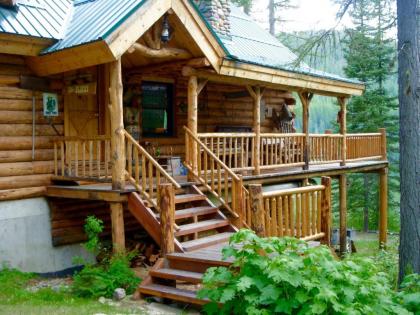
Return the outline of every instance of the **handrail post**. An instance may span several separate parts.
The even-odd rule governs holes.
[[[347,98],[343,97],[338,97],[337,99],[339,103],[340,107],[339,124],[340,122],[340,133],[342,134],[341,157],[342,160],[340,164],[342,166],[346,165],[347,155],[347,128],[346,124],[347,118],[346,120],[347,114]]]
[[[324,238],[322,239],[322,243],[329,246],[331,242],[331,177],[322,177],[321,184],[325,187],[321,195],[321,232],[324,232],[325,234]]]
[[[379,131],[381,135],[381,152],[382,160],[385,161],[387,160],[387,144],[386,133],[386,129],[384,128],[379,128]]]
[[[234,225],[239,228],[243,228],[244,216],[244,212],[245,204],[243,188],[243,180],[241,175],[238,175],[239,179],[240,180],[237,180],[233,179],[232,183],[236,186],[234,190],[236,195],[231,198],[236,198],[236,202],[235,203],[236,209],[233,209],[238,216],[239,217],[234,220]]]
[[[162,256],[175,252],[174,239],[175,213],[174,188],[172,184],[159,184],[159,201],[160,215],[161,237],[161,252]]]
[[[264,210],[263,206],[262,185],[260,184],[250,184],[249,187],[250,198],[251,218],[251,228],[257,235],[261,237],[265,237],[266,233],[265,229]]]

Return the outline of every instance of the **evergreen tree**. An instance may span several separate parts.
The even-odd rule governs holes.
[[[384,87],[386,80],[393,74],[395,66],[396,52],[394,40],[386,38],[386,32],[392,27],[395,20],[395,14],[392,10],[392,4],[390,0],[354,0],[349,10],[355,27],[347,30],[345,57],[347,64],[344,70],[348,77],[357,79],[366,83],[366,93],[362,96],[352,98],[348,105],[348,132],[377,132],[379,127],[387,127],[389,159],[391,163],[389,204],[391,216],[398,210],[398,154],[398,122],[396,97],[389,94]],[[367,231],[369,223],[377,225],[378,219],[378,211],[370,211],[378,208],[378,180],[373,174],[351,175],[349,179],[350,184],[348,197],[350,220],[354,224],[361,225],[355,218],[360,218],[363,211],[363,228]]]
[[[243,8],[245,14],[250,15],[252,6],[253,4],[253,0],[232,0],[232,2],[238,6]]]

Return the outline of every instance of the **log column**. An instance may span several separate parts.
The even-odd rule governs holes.
[[[309,168],[310,152],[310,147],[309,126],[309,109],[310,101],[311,101],[313,97],[313,93],[305,92],[300,92],[299,95],[300,100],[302,104],[302,126],[303,132],[305,135],[304,157],[304,160],[305,164],[303,168],[304,170],[308,170]]]
[[[257,235],[261,237],[265,237],[265,222],[263,205],[262,190],[262,184],[250,184],[249,187],[250,196],[251,218],[251,228]]]
[[[342,255],[346,253],[347,249],[347,178],[345,174],[341,174],[339,177],[339,215],[340,227],[339,232],[340,238],[339,236],[340,242],[340,254]]]
[[[159,206],[161,210],[160,216],[161,220],[161,252],[162,256],[175,252],[174,239],[175,213],[175,204],[174,199],[175,193],[172,184],[161,184],[159,188],[160,194],[159,202]]]
[[[254,171],[252,172],[256,175],[260,174],[260,165],[261,131],[261,103],[262,95],[265,90],[258,86],[255,87],[247,86],[247,90],[253,99],[254,103],[253,110],[253,129],[255,134],[253,150]]]
[[[331,242],[331,212],[332,214],[331,207],[331,177],[322,177],[321,183],[326,189],[322,192],[321,201],[321,232],[325,232],[325,235],[321,241],[324,244],[330,246]]]
[[[197,136],[198,130],[198,95],[197,90],[198,84],[198,80],[196,76],[190,76],[188,82],[188,127],[190,131],[191,131],[193,135]],[[198,165],[197,164],[198,159],[197,158],[197,146],[192,142],[189,149],[190,154],[189,158],[192,159],[189,161],[191,164],[193,172],[196,173]],[[193,181],[193,176],[189,173],[188,179]]]
[[[387,222],[388,216],[387,218],[388,208],[388,168],[385,168],[380,171],[379,176],[379,246],[383,248],[386,247],[387,239]]]
[[[123,114],[123,92],[121,66],[121,60],[119,59],[116,61],[109,64],[110,78],[109,96],[110,102],[109,108],[110,114],[111,138],[112,179],[112,190],[124,190],[125,182],[125,152]],[[123,212],[123,204],[119,202],[110,202],[112,233],[114,251],[121,251],[125,250],[125,238]]]
[[[346,165],[347,153],[347,141],[346,143],[347,133],[346,119],[347,113],[347,101],[348,99],[344,97],[338,97],[337,99],[340,106],[339,125],[340,123],[340,134],[342,135],[341,156],[342,161],[341,159],[340,165],[342,166]]]

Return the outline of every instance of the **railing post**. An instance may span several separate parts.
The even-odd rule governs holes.
[[[329,246],[331,243],[331,177],[322,177],[321,183],[325,188],[321,195],[321,231],[325,233],[323,240],[322,238],[322,243]]]
[[[339,177],[339,208],[340,234],[340,255],[344,255],[347,250],[347,179],[346,174],[340,174]]]
[[[305,164],[303,167],[304,171],[309,169],[310,155],[310,150],[311,150],[310,146],[309,123],[309,110],[310,102],[313,96],[313,94],[308,92],[301,92],[298,94],[302,105],[302,125],[303,133],[305,133],[304,150],[304,160]]]
[[[388,168],[385,168],[380,171],[379,176],[379,247],[385,249],[387,241],[387,236],[388,204]]]
[[[245,204],[243,188],[243,180],[241,175],[238,175],[239,179],[240,180],[233,180],[232,183],[234,183],[235,187],[234,192],[235,190],[235,196],[232,196],[232,198],[236,198],[236,202],[235,203],[236,209],[234,209],[235,213],[239,216],[234,221],[234,225],[239,228],[243,228],[244,216],[244,212]]]
[[[255,87],[247,86],[247,90],[254,101],[253,114],[253,127],[255,135],[254,141],[253,152],[253,156],[254,166],[253,164],[254,171],[253,171],[255,175],[260,174],[260,162],[261,156],[260,158],[261,138],[261,101],[264,90],[258,86]]]
[[[382,160],[386,161],[387,159],[387,144],[386,133],[386,129],[384,128],[380,128],[379,131],[381,134],[381,152]]]
[[[250,184],[249,187],[250,197],[251,219],[251,228],[257,235],[261,237],[265,237],[266,233],[265,232],[265,223],[263,203],[262,188],[262,184]]]
[[[338,97],[337,99],[339,103],[340,107],[339,124],[340,122],[340,133],[342,134],[342,138],[341,155],[342,160],[340,164],[342,166],[346,165],[347,153],[347,128],[346,123],[347,109],[346,104],[347,106],[347,98],[343,97]]]
[[[175,213],[174,190],[173,184],[160,184],[159,187],[160,194],[159,195],[160,220],[161,232],[161,252],[162,256],[175,252],[174,239]]]

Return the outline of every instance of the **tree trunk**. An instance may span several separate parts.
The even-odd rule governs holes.
[[[276,21],[275,14],[275,0],[269,0],[268,10],[269,12],[269,31],[274,37],[275,35],[275,25]]]
[[[419,187],[420,175],[419,155],[420,149],[420,117],[419,106],[420,84],[419,70],[420,10],[418,0],[397,0],[398,26],[399,77],[400,126],[400,139],[401,207],[400,211],[401,219],[400,244],[399,257],[400,261],[399,280],[401,281],[404,275],[410,272],[420,273],[420,191]]]

